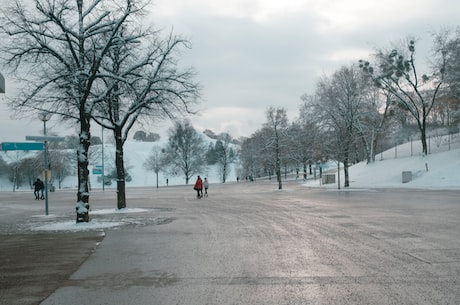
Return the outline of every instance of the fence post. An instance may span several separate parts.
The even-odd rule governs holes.
[[[428,139],[429,139],[428,143],[429,141],[428,148],[428,154],[431,154],[431,137],[430,135]]]
[[[413,155],[413,142],[412,137],[410,138],[411,144],[411,158]]]

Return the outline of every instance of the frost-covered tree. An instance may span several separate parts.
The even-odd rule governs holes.
[[[133,138],[134,140],[144,142],[146,140],[146,136],[147,136],[145,131],[139,130],[135,132]]]
[[[167,163],[167,160],[164,149],[162,149],[158,146],[154,146],[153,145],[152,150],[147,158],[144,163],[144,168],[155,173],[156,179],[156,183],[158,189],[158,175],[165,167]]]
[[[337,71],[330,77],[325,76],[318,81],[315,96],[303,96],[305,107],[309,108],[312,116],[320,127],[324,135],[329,135],[321,140],[325,142],[328,154],[344,164],[344,171],[345,177],[344,186],[349,187],[349,166],[352,160],[352,152],[360,136],[358,127],[361,125],[367,114],[367,106],[366,93],[369,87],[364,75],[357,67],[353,66],[344,66]]]
[[[281,172],[282,158],[286,158],[287,153],[288,149],[287,143],[288,135],[287,133],[288,129],[288,120],[286,110],[283,108],[279,108],[269,107],[266,111],[266,118],[267,120],[263,127],[268,131],[268,136],[265,143],[265,150],[267,150],[273,158],[272,160],[274,167],[273,167],[276,174],[278,185],[278,189],[282,189],[282,181]]]
[[[204,157],[207,150],[202,137],[194,128],[189,121],[177,121],[174,127],[169,130],[170,135],[165,153],[167,157],[167,163],[170,167],[173,173],[182,172],[185,177],[185,183],[188,184],[190,179],[195,175],[197,175],[205,169],[206,165]]]
[[[401,109],[407,111],[415,121],[420,132],[423,153],[428,154],[427,135],[427,121],[435,104],[439,92],[444,81],[445,67],[446,63],[445,58],[446,54],[444,48],[439,48],[435,54],[440,58],[434,72],[424,74],[420,73],[420,66],[416,66],[416,43],[414,39],[409,39],[404,47],[398,46],[389,51],[381,50],[374,55],[377,63],[375,68],[369,61],[359,60],[359,66],[367,75],[371,77],[377,87],[382,89],[393,95]]]
[[[262,150],[261,149],[262,144],[260,144],[261,137],[258,137],[259,132],[256,132],[248,138],[246,138],[242,141],[240,155],[240,160],[242,168],[242,173],[244,177],[248,180],[252,180],[260,175],[262,164],[261,156],[258,152]]]
[[[48,157],[50,168],[52,175],[50,179],[51,183],[60,189],[65,178],[71,174],[74,168],[70,166],[71,160],[74,153],[67,150],[49,148]],[[41,160],[43,160],[43,156],[41,156]]]
[[[307,111],[303,110],[304,106],[301,106],[299,118],[292,123],[288,131],[289,149],[289,157],[295,166],[297,171],[302,170],[303,179],[307,179],[308,169],[311,165],[323,160],[323,155],[319,147],[322,141],[317,125],[312,116],[310,116]]]
[[[121,33],[144,12],[146,3],[142,0],[64,0],[60,1],[42,0],[34,0],[32,5],[26,5],[18,0],[12,0],[6,4],[2,10],[0,26],[2,43],[1,54],[6,67],[15,72],[17,77],[23,82],[21,93],[11,101],[10,106],[19,113],[49,112],[60,115],[62,119],[79,125],[79,145],[77,151],[77,166],[78,184],[76,210],[78,222],[89,221],[89,187],[88,152],[90,145],[90,129],[95,107],[113,96],[115,82],[110,82],[114,75],[108,75],[106,62],[110,60],[110,52],[122,43],[136,43],[135,40],[120,41]]]
[[[132,127],[137,123],[149,122],[166,118],[174,119],[179,115],[193,113],[190,106],[198,100],[199,86],[193,79],[195,72],[190,68],[181,68],[178,64],[178,53],[182,47],[189,47],[189,42],[170,35],[163,39],[158,31],[149,30],[141,30],[136,28],[131,31],[127,29],[120,33],[117,39],[119,43],[111,48],[106,59],[99,69],[106,75],[105,84],[99,87],[100,94],[108,97],[97,104],[91,114],[92,118],[100,125],[113,132],[115,147],[115,162],[117,173],[117,205],[119,209],[126,207],[125,175],[124,162],[124,144]]]
[[[445,80],[446,88],[440,93],[440,97],[437,101],[434,109],[439,118],[441,124],[446,125],[451,132],[457,130],[460,126],[460,26],[454,31],[447,29],[436,34],[434,38],[434,48],[438,54],[444,54],[444,57],[438,57],[438,60],[434,62],[438,66],[442,65],[442,60],[445,60]]]
[[[230,165],[235,162],[236,156],[231,144],[231,135],[224,133],[218,137],[218,139],[215,144],[214,148],[216,160],[222,180],[224,184],[230,171]]]

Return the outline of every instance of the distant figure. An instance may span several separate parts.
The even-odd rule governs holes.
[[[33,183],[34,189],[35,200],[44,199],[44,186],[45,188],[43,181],[41,181],[38,177],[37,180]]]
[[[200,176],[198,176],[194,186],[194,190],[198,191],[197,192],[197,198],[202,198],[203,196],[203,182]]]
[[[167,177],[166,181],[166,185],[167,187],[169,183],[169,179]]]
[[[203,185],[204,187],[205,193],[204,191],[204,196],[207,197],[208,197],[208,190],[209,184],[207,178],[205,177]]]

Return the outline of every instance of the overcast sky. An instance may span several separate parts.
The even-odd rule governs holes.
[[[199,116],[191,120],[197,130],[210,129],[217,133],[228,132],[235,137],[249,136],[265,123],[265,111],[269,106],[284,107],[288,112],[291,120],[295,118],[301,103],[300,96],[306,93],[313,93],[318,78],[332,73],[343,65],[348,65],[362,58],[366,58],[377,48],[387,48],[393,42],[412,36],[419,39],[418,60],[423,61],[428,54],[432,34],[444,27],[459,27],[460,0],[318,0],[154,0],[150,14],[151,20],[157,28],[163,28],[166,33],[173,28],[174,33],[182,35],[191,41],[193,48],[183,52],[182,63],[194,66],[198,73],[198,80],[203,87]],[[42,123],[37,120],[12,121],[1,97],[2,103],[0,111],[1,142],[12,141],[24,141],[26,135],[37,135],[42,133]],[[51,131],[63,135],[70,133],[68,128],[56,126],[52,120],[48,125]],[[12,94],[8,87],[15,86],[6,78],[8,94]],[[92,133],[100,133],[100,127]],[[161,128],[150,131],[158,132]]]

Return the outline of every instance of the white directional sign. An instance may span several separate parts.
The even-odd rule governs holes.
[[[64,141],[65,139],[64,137],[50,136],[25,136],[26,140],[37,141],[38,141],[45,142],[43,141],[55,142]]]

